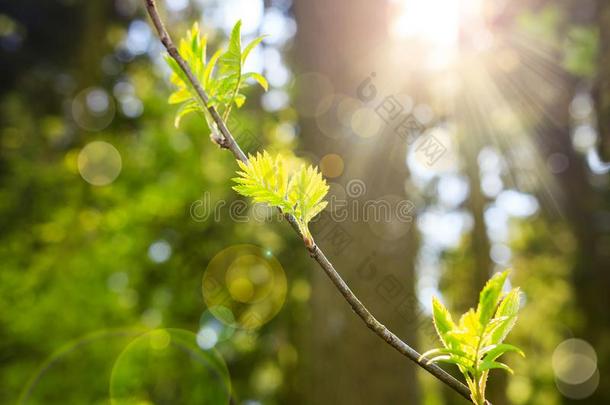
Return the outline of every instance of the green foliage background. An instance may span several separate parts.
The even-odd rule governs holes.
[[[81,2],[71,5],[55,3],[42,6],[40,12],[55,10],[66,13],[64,20],[75,19],[77,24],[47,21],[54,34],[38,40],[59,51],[57,55],[34,55],[36,49],[26,48],[24,53],[37,62],[21,65],[14,59],[11,85],[3,87],[1,102],[0,277],[0,403],[13,403],[42,364],[61,348],[70,349],[49,366],[32,387],[29,403],[107,403],[110,372],[114,359],[133,338],[134,331],[158,327],[178,328],[197,333],[204,308],[200,283],[208,261],[221,249],[239,243],[257,244],[271,250],[282,263],[292,263],[285,269],[291,284],[308,289],[303,277],[307,255],[294,252],[302,245],[283,224],[258,221],[237,224],[229,219],[228,205],[238,197],[230,186],[237,166],[233,157],[210,143],[205,121],[194,115],[185,119],[179,131],[174,126],[175,107],[166,103],[171,89],[166,74],[145,55],[123,64],[114,57],[113,50],[125,36],[128,21],[114,14],[113,3]],[[238,333],[220,350],[231,365],[233,384],[240,397],[281,398],[282,386],[291,386],[290,374],[295,362],[291,323],[294,315],[303,311],[303,294],[293,299],[289,289],[284,311],[266,328],[255,334]],[[80,89],[100,83],[110,94],[117,82],[130,84],[143,105],[143,114],[134,120],[118,111],[110,126],[99,132],[83,131],[71,118],[70,100]],[[86,143],[99,139],[111,143],[122,156],[122,171],[110,186],[94,187],[83,180],[77,169],[78,152]],[[252,92],[253,102],[239,113],[240,127],[257,135],[259,143],[276,144],[273,133],[279,123],[291,120],[291,111],[284,111],[282,116],[255,113],[258,90]],[[206,192],[211,196],[211,205],[222,199],[228,204],[220,211],[220,220],[196,221],[190,215],[192,203],[203,199]],[[160,240],[168,242],[172,250],[168,260],[157,264],[148,255],[150,245]],[[96,36],[92,31],[102,33],[96,44],[69,40],[66,59],[60,45],[63,39]],[[177,374],[182,364],[164,363],[151,366],[169,376]],[[37,2],[23,2],[23,10],[40,10]],[[176,33],[184,32],[191,22],[176,23]],[[109,73],[102,71],[103,61],[117,65]],[[202,403],[201,393],[195,392],[188,403]],[[283,142],[274,148],[280,151],[292,146]],[[113,336],[116,331],[127,331],[127,336]],[[85,345],[90,334],[100,335]],[[57,90],[66,81],[68,90]]]

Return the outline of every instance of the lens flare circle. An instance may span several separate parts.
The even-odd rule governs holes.
[[[229,404],[231,388],[229,372],[221,356],[214,349],[204,350],[198,345],[197,335],[189,331],[177,329],[155,329],[139,336],[127,345],[115,361],[110,380],[111,405],[161,403],[200,404],[206,405]]]
[[[113,361],[130,341],[146,332],[142,329],[105,329],[88,334],[66,343],[50,355],[38,368],[28,381],[16,402],[21,405],[33,403],[75,403],[79,401],[86,403],[95,403],[100,402],[100,398],[108,398],[108,379],[113,366]],[[91,380],[91,370],[95,370],[96,379]]]
[[[250,245],[233,245],[219,252],[209,263],[204,274],[202,282],[202,291],[204,300],[211,314],[222,323],[232,328],[252,330],[260,327],[269,321],[279,312],[285,300],[287,289],[287,281],[283,268],[277,259],[258,246]]]
[[[597,369],[597,355],[595,349],[587,342],[581,339],[572,338],[564,341],[558,345],[553,353],[552,360],[553,370],[557,379],[567,384],[574,385],[582,384],[587,381],[593,376]]]

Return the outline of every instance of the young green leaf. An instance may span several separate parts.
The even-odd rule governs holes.
[[[472,355],[458,349],[433,349],[426,352],[420,356],[420,360],[427,358],[427,363],[432,363],[436,361],[441,356],[448,356],[451,360],[452,363],[463,367],[469,369],[471,368],[473,361]],[[435,356],[437,357],[430,357]]]
[[[193,100],[189,100],[180,106],[176,114],[174,124],[177,129],[180,124],[182,117],[192,112],[197,112],[201,111],[199,104]]]
[[[252,79],[256,82],[266,91],[268,90],[268,82],[265,77],[258,73],[253,72],[249,72],[244,75],[244,80]]]
[[[250,156],[248,165],[238,160],[238,163],[242,171],[238,172],[239,177],[232,179],[238,184],[232,188],[243,196],[250,197],[257,203],[264,203],[270,206],[277,207],[284,211],[290,211],[291,207],[289,203],[286,199],[286,195],[288,184],[288,178],[283,161],[279,155],[274,159],[265,151],[263,154],[257,153],[256,156]]]
[[[508,366],[505,364],[500,362],[490,361],[484,360],[481,364],[479,368],[480,371],[485,371],[493,369],[502,369],[510,373],[510,374],[514,374],[513,370]]]
[[[456,327],[452,319],[451,315],[444,305],[435,297],[433,297],[433,321],[438,335],[442,342],[447,346],[447,337],[448,333],[456,328]]]
[[[174,59],[169,56],[165,58],[172,72],[170,80],[177,88],[169,97],[169,104],[180,104],[175,121],[175,126],[179,125],[182,117],[191,112],[202,111],[209,127],[213,126],[209,116],[205,113],[206,107],[216,107],[226,120],[233,105],[241,108],[247,99],[241,92],[247,81],[253,81],[259,84],[267,91],[268,85],[266,79],[260,74],[253,72],[243,74],[243,66],[252,50],[261,42],[262,38],[258,38],[248,44],[242,53],[241,46],[241,21],[238,21],[232,29],[227,49],[218,49],[206,64],[207,40],[201,33],[197,22],[193,25],[184,38],[180,40],[178,48],[179,52],[189,66],[208,96],[208,106],[204,105],[185,74]]]
[[[236,75],[237,76],[241,76],[242,59],[241,36],[241,27],[242,23],[240,19],[234,26],[230,36],[228,48],[221,58],[221,68],[223,73]]]
[[[436,297],[432,300],[434,325],[444,348],[433,349],[423,354],[421,359],[426,358],[428,362],[439,362],[455,364],[463,374],[471,392],[471,398],[476,405],[483,405],[485,401],[485,390],[489,371],[493,369],[501,369],[513,373],[507,365],[496,360],[505,353],[514,352],[523,355],[522,351],[516,347],[502,342],[515,324],[519,307],[519,289],[513,289],[502,299],[502,289],[509,272],[503,272],[491,278],[481,292],[477,310],[471,309],[461,316],[458,323],[454,323],[449,312]]]
[[[192,99],[192,94],[185,88],[181,88],[170,95],[168,102],[171,104],[179,104]]]
[[[486,284],[480,294],[479,302],[477,310],[480,325],[486,325],[492,317],[498,304],[502,291],[503,286],[508,275],[508,271],[500,273],[493,276]]]
[[[508,352],[515,352],[519,354],[524,357],[525,356],[521,349],[515,346],[508,344],[493,344],[482,349],[479,353],[485,356],[483,361],[488,360],[493,361],[502,355]]]
[[[305,225],[327,206],[327,202],[322,200],[327,193],[329,188],[318,169],[311,166],[307,167],[303,165],[291,178],[288,187],[288,200],[294,208],[294,215]],[[301,231],[309,234],[305,229]]]
[[[220,64],[219,79],[214,88],[214,96],[218,103],[222,105],[223,111],[223,118],[227,119],[230,113],[233,104],[239,108],[245,103],[245,96],[239,92],[246,83],[247,79],[252,78],[266,90],[268,87],[266,79],[257,73],[244,73],[244,65],[251,51],[262,41],[263,37],[258,38],[249,43],[243,51],[241,41],[241,21],[237,21],[231,33],[227,51],[221,55],[219,60]]]
[[[328,191],[328,186],[318,169],[311,166],[302,166],[294,173],[288,174],[283,159],[280,155],[273,158],[266,152],[249,157],[249,163],[238,162],[242,170],[237,173],[238,177],[232,179],[238,184],[232,188],[240,194],[251,198],[256,202],[262,203],[279,208],[283,212],[294,216],[300,231],[305,241],[311,244],[312,238],[308,228],[308,223],[325,208],[327,203],[324,199]]]
[[[242,64],[245,63],[245,62],[251,51],[259,45],[265,37],[266,36],[260,36],[251,41],[244,49],[242,55]]]
[[[517,321],[517,316],[520,304],[520,291],[518,287],[509,292],[499,305],[494,318],[501,318],[503,319],[498,326],[492,333],[492,342],[497,343],[501,343],[506,337]]]

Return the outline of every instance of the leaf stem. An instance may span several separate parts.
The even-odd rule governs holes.
[[[482,378],[486,378],[486,376],[481,375],[479,368],[480,358],[480,353],[481,347],[488,325],[487,324],[482,327],[481,333],[479,335],[477,344],[475,352],[475,358],[474,369],[475,389],[473,401],[478,405],[484,405],[485,401],[485,391],[484,386],[482,383]]]
[[[434,364],[428,364],[417,351],[404,342],[377,320],[351,290],[319,247],[312,240],[306,245],[310,255],[324,271],[354,311],[374,333],[399,352],[428,372],[466,399],[472,401],[470,389],[438,366]],[[156,29],[160,40],[170,55],[178,64],[184,72],[216,124],[223,137],[221,147],[229,149],[238,160],[247,163],[248,159],[235,140],[221,117],[213,106],[209,106],[208,97],[198,80],[178,51],[167,31],[158,13],[155,0],[144,0],[147,10]],[[302,234],[295,218],[291,215],[285,214],[284,216],[293,228],[302,238],[307,235]],[[492,405],[488,401],[486,405]]]

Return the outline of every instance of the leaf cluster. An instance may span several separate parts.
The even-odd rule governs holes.
[[[291,214],[295,217],[301,233],[305,240],[312,240],[308,225],[311,220],[326,207],[327,203],[324,199],[328,191],[329,187],[316,167],[303,165],[292,173],[288,173],[286,161],[281,155],[271,156],[265,151],[254,156],[250,155],[248,164],[238,161],[241,171],[237,172],[238,177],[232,179],[238,184],[232,188],[243,196],[252,198],[254,202],[266,204],[270,206],[279,208],[283,213]]]
[[[455,364],[463,374],[471,391],[473,402],[478,405],[485,403],[485,388],[489,371],[493,369],[501,369],[512,373],[511,368],[496,359],[508,352],[515,352],[524,355],[520,349],[512,345],[502,343],[516,322],[520,299],[520,292],[518,288],[513,289],[506,295],[502,297],[502,289],[508,275],[509,271],[497,274],[489,280],[481,292],[477,309],[471,309],[461,316],[458,323],[454,322],[450,313],[437,298],[433,298],[433,314],[434,324],[438,335],[444,347],[431,350],[421,355],[429,362],[441,362]]]
[[[267,91],[268,87],[267,80],[260,74],[253,72],[244,73],[244,65],[252,50],[261,43],[264,37],[257,37],[242,49],[241,36],[241,21],[238,21],[232,30],[226,50],[220,48],[207,61],[207,37],[201,35],[199,26],[196,22],[179,43],[178,50],[191,69],[209,98],[207,106],[216,108],[226,121],[230,113],[232,106],[241,107],[245,102],[246,98],[242,91],[250,79],[256,82]],[[172,71],[170,81],[178,88],[169,96],[169,104],[180,104],[175,120],[175,126],[179,126],[181,118],[192,112],[203,112],[209,125],[213,127],[212,121],[208,115],[207,108],[176,61],[167,54],[165,59]]]

